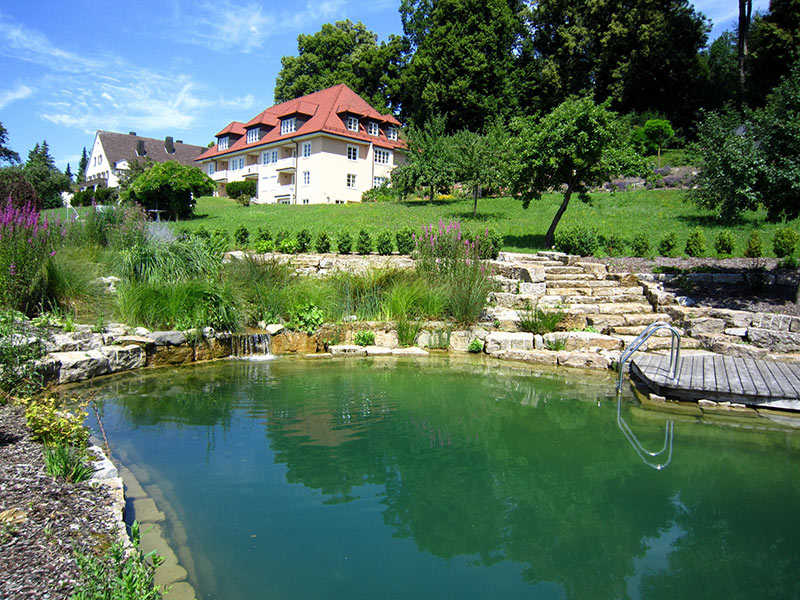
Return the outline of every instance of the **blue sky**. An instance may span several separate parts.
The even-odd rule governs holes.
[[[48,1],[5,3],[0,10],[0,120],[9,132],[9,145],[24,158],[35,143],[46,138],[61,169],[70,161],[74,173],[83,146],[90,147],[96,129],[136,133],[157,138],[171,135],[188,143],[206,145],[217,131],[232,120],[246,120],[273,103],[273,87],[282,56],[296,53],[296,35],[316,32],[323,23],[345,18],[362,21],[383,39],[391,33],[400,33],[399,0],[267,2],[244,0],[130,0],[112,3],[83,0],[70,2]],[[713,37],[735,24],[738,7],[736,0],[698,0],[694,5],[714,22]],[[754,10],[767,10],[768,0],[754,0]]]

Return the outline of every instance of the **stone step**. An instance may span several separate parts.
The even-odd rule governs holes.
[[[669,315],[658,313],[634,313],[630,314],[586,314],[587,324],[592,326],[599,330],[605,330],[612,327],[634,326],[638,325],[645,326],[657,321],[663,321],[670,322],[671,319]]]
[[[572,313],[580,314],[623,315],[643,313],[652,313],[652,308],[648,303],[630,302],[597,302],[599,303],[571,304],[565,309]]]
[[[639,349],[643,351],[669,350],[671,346],[671,337],[661,337],[653,336]],[[695,349],[702,348],[701,342],[695,338],[687,337],[681,337],[681,352],[685,349]],[[626,347],[637,338],[634,336],[622,336],[616,336],[622,339]]]
[[[551,280],[546,276],[547,288],[604,288],[619,287],[618,282],[605,280],[589,279],[575,279],[559,280],[555,281]]]
[[[640,303],[645,301],[644,297],[640,294],[630,294],[622,293],[614,295],[596,295],[574,294],[562,293],[560,296],[564,304],[588,304],[600,302],[608,303],[612,302],[617,303],[623,302],[628,303],[632,302],[636,303]]]
[[[582,280],[596,279],[593,275],[585,273],[574,272],[572,273],[552,273],[546,271],[546,281]]]
[[[491,278],[495,283],[497,287],[497,291],[509,293],[517,293],[519,290],[519,280],[510,278],[500,275],[496,275]]]
[[[545,271],[546,275],[555,274],[582,274],[586,272],[582,268],[574,266],[565,266],[559,262],[558,266],[555,265],[551,266],[545,266]]]
[[[614,335],[637,336],[645,330],[647,326],[643,325],[639,326],[612,326],[608,328],[608,333]],[[667,337],[671,336],[671,332],[667,329],[661,329],[652,333],[653,337]],[[678,328],[678,330],[681,334],[683,336],[684,331]]]

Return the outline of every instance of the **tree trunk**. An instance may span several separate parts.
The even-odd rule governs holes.
[[[573,191],[573,183],[570,182],[564,195],[563,200],[545,236],[545,246],[550,249],[554,243],[554,236],[556,228],[560,220],[567,208]]]
[[[739,82],[739,95],[738,100],[740,108],[744,101],[746,77],[745,70],[745,61],[748,53],[747,42],[752,13],[752,0],[739,0],[738,40],[737,38],[738,60]]]
[[[657,163],[659,170],[661,167],[661,148],[660,144],[657,148]]]
[[[434,191],[434,186],[432,183],[430,186],[430,201],[433,202],[435,198]]]
[[[475,217],[477,213],[477,207],[479,190],[479,186],[475,185],[474,187],[473,185],[473,217]]]

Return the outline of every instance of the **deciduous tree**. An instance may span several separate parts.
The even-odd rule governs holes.
[[[674,137],[675,133],[669,121],[664,119],[651,119],[646,121],[643,127],[643,133],[649,144],[657,149],[657,162],[659,169],[661,166],[661,160],[660,156],[662,147],[670,140]]]
[[[0,163],[6,162],[13,165],[20,162],[19,154],[6,146],[8,133],[1,121],[0,124]]]
[[[456,181],[455,165],[450,138],[445,133],[445,122],[443,117],[437,116],[428,121],[423,127],[410,126],[405,135],[408,145],[405,163],[392,172],[392,185],[404,193],[414,192],[418,187],[427,187],[430,192],[430,199],[434,201],[436,189],[451,186]]]
[[[194,206],[194,197],[212,193],[215,188],[214,181],[197,167],[181,165],[173,160],[162,163],[157,163],[140,174],[121,195],[122,199],[136,201],[148,210],[164,210],[168,219],[183,219],[191,216]]]
[[[23,168],[25,178],[34,186],[44,208],[51,208],[61,206],[60,192],[69,191],[70,185],[68,179],[62,172],[58,170],[50,153],[48,143],[44,140],[41,145],[37,143],[33,149],[29,151],[28,158]]]

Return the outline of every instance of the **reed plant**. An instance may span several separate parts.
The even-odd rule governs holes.
[[[193,238],[171,242],[150,242],[138,244],[128,249],[121,250],[117,256],[116,271],[121,278],[130,282],[164,283],[185,281],[198,278],[213,279],[218,275],[222,262],[222,257],[213,247],[201,239]]]
[[[81,482],[89,479],[93,472],[92,467],[88,464],[86,452],[81,448],[65,444],[54,444],[56,445],[45,446],[43,450],[46,471],[52,476],[63,479],[68,482],[75,483]]]
[[[519,317],[519,325],[520,330],[531,333],[540,335],[554,331],[565,318],[564,312],[558,310],[548,311],[544,311],[537,307],[533,308],[528,304],[524,310],[518,311]]]

